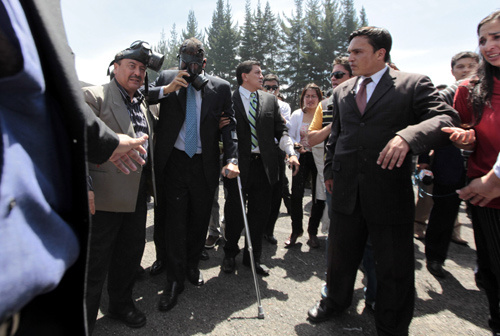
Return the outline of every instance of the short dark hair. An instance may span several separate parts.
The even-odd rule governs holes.
[[[179,48],[179,56],[183,53],[196,55],[197,54],[201,54],[202,57],[204,57],[205,51],[203,47],[203,45],[201,41],[194,37],[185,40]]]
[[[280,83],[277,75],[273,74],[268,74],[264,77],[263,82],[264,84],[267,81],[276,81],[278,84],[279,87]]]
[[[466,58],[470,58],[474,59],[478,64],[479,62],[479,55],[473,52],[469,51],[463,51],[465,52],[460,52],[454,55],[451,60],[451,68],[453,69],[456,63],[460,60]]]
[[[304,99],[306,92],[306,91],[310,89],[315,90],[319,100],[317,101],[320,102],[321,102],[323,96],[321,90],[316,84],[312,83],[309,84],[308,83],[302,91],[300,99],[300,106],[302,110],[303,108],[304,103]]]
[[[243,73],[247,74],[250,73],[253,68],[254,64],[255,65],[260,67],[260,62],[253,60],[246,60],[248,61],[241,62],[237,67],[236,72],[237,82],[240,87],[243,83],[242,76]]]
[[[374,48],[374,52],[383,48],[386,50],[384,62],[390,62],[390,53],[392,46],[392,39],[391,35],[387,29],[383,28],[370,26],[361,28],[353,32],[349,37],[349,41],[350,43],[354,37],[363,36],[367,38],[370,45]]]
[[[336,65],[340,65],[344,67],[349,73],[350,78],[351,77],[353,76],[352,71],[352,70],[348,61],[348,57],[344,56],[335,58],[332,64],[332,68]]]

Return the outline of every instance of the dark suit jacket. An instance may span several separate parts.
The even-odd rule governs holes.
[[[413,221],[414,206],[413,191],[411,181],[411,154],[417,155],[449,143],[448,136],[439,129],[459,123],[458,115],[451,107],[443,102],[428,77],[396,71],[389,69],[382,77],[366,106],[365,113],[361,115],[356,104],[354,91],[357,77],[345,82],[335,89],[333,99],[335,114],[330,138],[327,147],[327,160],[325,164],[325,179],[333,178],[332,209],[343,214],[351,214],[359,200],[364,217],[376,223],[386,224],[409,223]],[[385,146],[395,135],[399,135],[408,142],[410,149],[402,166],[393,170],[383,169],[376,163],[379,154]]]
[[[58,103],[58,113],[62,126],[58,128],[58,140],[67,142],[60,147],[69,149],[65,155],[70,157],[71,166],[66,168],[71,177],[71,185],[67,185],[67,198],[71,203],[71,211],[59,214],[72,228],[78,237],[80,245],[80,254],[77,260],[67,271],[57,287],[49,293],[35,298],[30,304],[32,315],[35,311],[40,319],[31,328],[39,335],[85,335],[84,308],[84,286],[86,259],[86,249],[89,232],[89,216],[86,179],[87,169],[85,160],[87,148],[89,152],[88,159],[99,164],[106,161],[118,144],[118,137],[100,121],[95,117],[85,104],[75,70],[73,54],[68,45],[63,24],[59,0],[38,1],[20,0],[35,42],[40,59],[45,81],[47,93]],[[45,161],[46,153],[32,153],[37,163]],[[50,250],[54,244],[65,245],[60,242],[44,241],[44,246]],[[48,211],[44,208],[47,201],[36,199],[43,205],[30,211]],[[65,307],[56,314],[48,307]],[[34,213],[25,220],[41,219]],[[51,225],[38,222],[35,224],[46,228]],[[40,292],[46,292],[48,288],[40,288]],[[85,147],[88,138],[88,148]],[[46,327],[41,327],[42,322]],[[68,136],[62,136],[66,132]],[[49,147],[47,151],[54,149]]]
[[[271,185],[277,182],[279,177],[279,161],[281,156],[275,143],[275,139],[280,140],[283,135],[288,135],[288,130],[280,113],[279,106],[276,98],[274,95],[258,90],[258,108],[257,125],[256,125],[260,151],[267,176]],[[251,149],[251,134],[249,121],[244,108],[238,87],[233,94],[233,102],[237,124],[236,127],[238,136],[239,162],[239,166],[242,185],[245,187],[249,172]]]
[[[234,112],[232,108],[230,86],[228,82],[219,78],[211,76],[206,76],[209,81],[202,90],[202,101],[200,121],[200,132],[204,170],[206,180],[210,188],[214,190],[217,186],[220,175],[220,155],[219,142],[221,132],[224,146],[225,158],[238,158],[236,137],[235,132]],[[156,81],[151,86],[149,90],[149,102],[153,104],[160,103],[160,110],[159,119],[155,131],[155,171],[159,181],[173,148],[179,133],[185,120],[186,106],[186,89],[182,88],[178,92],[172,92],[162,99],[158,100],[161,86],[168,85],[177,75],[178,71],[168,70],[162,72]],[[230,124],[219,130],[219,122],[222,115],[231,119]]]

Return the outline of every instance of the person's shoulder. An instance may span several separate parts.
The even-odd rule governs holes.
[[[218,76],[206,75],[207,79],[215,86],[217,86],[221,87],[222,86],[231,88],[230,87],[230,83],[226,80],[219,77]]]
[[[100,85],[96,85],[84,87],[82,89],[85,95],[92,94],[90,95],[97,96],[104,96],[105,92],[109,89],[110,85],[110,83],[105,83],[107,84]]]

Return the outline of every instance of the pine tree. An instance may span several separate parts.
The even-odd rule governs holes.
[[[229,81],[232,85],[236,85],[235,70],[238,62],[237,57],[237,47],[239,43],[239,34],[237,26],[233,26],[232,19],[231,8],[228,1],[225,8],[222,0],[218,0],[216,9],[213,14],[212,19],[212,23],[208,30],[206,30],[207,36],[207,63],[206,71],[214,75]]]
[[[179,66],[177,57],[180,44],[179,38],[176,29],[176,24],[174,23],[170,32],[170,37],[168,41],[167,47],[167,51],[165,56],[165,60],[162,69],[168,69]]]
[[[305,61],[303,55],[303,48],[305,32],[302,5],[302,0],[295,0],[295,12],[292,13],[290,18],[285,16],[288,26],[284,21],[281,25],[283,33],[283,39],[285,46],[284,51],[285,55],[282,69],[280,71],[281,77],[287,79],[289,87],[287,88],[288,96],[287,102],[291,105],[292,109],[296,109],[300,104],[299,100],[301,92],[307,83],[308,70],[305,65]]]
[[[364,6],[362,6],[362,8],[360,12],[360,16],[359,23],[360,27],[364,27],[368,26],[368,21],[366,12]]]
[[[269,2],[267,0],[260,24],[260,28],[263,48],[261,62],[266,73],[276,73],[279,68],[279,64],[281,63],[281,51],[283,47],[283,44],[280,37],[280,20],[273,14]]]
[[[322,51],[321,48],[323,36],[322,35],[322,27],[323,21],[319,14],[320,12],[320,7],[319,0],[307,0],[304,22],[305,30],[304,40],[302,52],[305,63],[305,67],[307,68],[306,81],[314,83],[321,87],[328,83],[326,79],[324,78],[323,73],[325,69],[325,65],[322,61],[321,55]]]
[[[242,28],[241,29],[241,43],[239,49],[239,55],[242,61],[250,60],[251,59],[255,59],[254,52],[256,35],[255,37],[255,31],[254,16],[251,10],[251,0],[246,0],[245,9],[245,20]]]
[[[344,50],[347,50],[348,44],[349,35],[359,27],[359,23],[356,16],[356,9],[355,11],[353,0],[341,0],[342,6],[342,25],[344,29]]]
[[[186,28],[187,29],[182,31],[182,39],[181,43],[185,40],[190,39],[188,38],[194,37],[203,42],[204,38],[203,34],[202,32],[198,30],[198,23],[196,19],[195,14],[193,10],[190,10],[188,15],[188,19],[186,27]]]
[[[328,74],[330,73],[332,66],[332,61],[337,57],[345,53],[346,51],[345,47],[344,35],[341,21],[341,17],[337,0],[323,0],[324,16],[322,26],[322,38],[320,42],[320,47],[321,51],[320,56],[324,67],[323,72],[324,79],[329,82]],[[325,91],[329,88],[330,84],[323,88]]]

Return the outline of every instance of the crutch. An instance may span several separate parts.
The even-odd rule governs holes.
[[[251,267],[253,275],[256,292],[258,304],[258,319],[264,319],[264,314],[263,309],[261,303],[260,293],[257,276],[256,272],[252,245],[250,235],[249,227],[247,218],[246,213],[246,209],[244,200],[242,192],[242,188],[240,176],[238,174],[237,178],[238,188],[240,199],[245,228],[248,250],[250,257]]]

